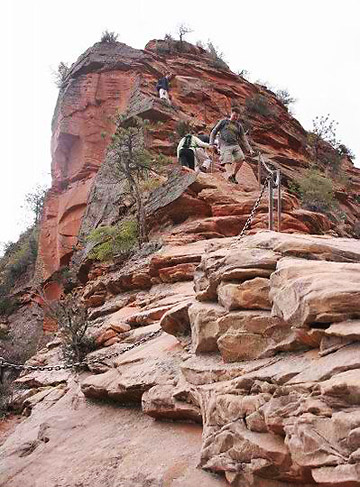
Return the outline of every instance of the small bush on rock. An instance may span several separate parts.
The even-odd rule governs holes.
[[[208,41],[206,49],[209,54],[212,61],[212,66],[218,69],[224,69],[228,70],[230,68],[229,67],[223,58],[223,53],[219,51],[220,50],[216,47],[214,45],[211,41]]]
[[[89,254],[90,258],[102,261],[112,260],[117,254],[128,253],[135,248],[138,242],[138,234],[137,223],[133,220],[129,220],[114,226],[106,226],[100,227],[92,231],[86,240],[96,245]]]
[[[245,104],[248,111],[253,113],[257,113],[263,116],[271,116],[275,115],[267,100],[263,95],[258,94],[254,96],[246,98],[246,100]]]
[[[70,71],[70,68],[67,63],[61,61],[58,66],[58,67],[57,71],[53,71],[53,78],[55,83],[58,88],[62,88],[67,77]]]
[[[312,211],[327,213],[333,209],[335,204],[332,182],[331,180],[323,176],[319,171],[313,170],[309,170],[307,174],[302,178],[298,180],[300,197],[304,207]]]
[[[278,100],[288,109],[290,105],[295,103],[296,101],[296,99],[292,97],[288,91],[289,90],[283,89],[278,89],[275,94]]]
[[[37,226],[33,226],[24,232],[16,243],[7,244],[4,255],[0,260],[0,297],[3,298],[9,294],[17,279],[28,273],[29,270],[33,270],[37,257],[38,235],[38,230]]]
[[[118,35],[114,32],[110,32],[107,30],[105,30],[102,34],[100,42],[103,43],[109,43],[109,44],[118,42],[117,41]]]
[[[178,121],[175,126],[175,128],[176,132],[180,139],[181,138],[182,138],[188,134],[191,133],[192,127],[190,122],[186,121]]]
[[[82,361],[86,355],[96,348],[94,338],[88,335],[87,332],[89,326],[88,315],[88,311],[80,301],[79,297],[75,294],[68,294],[63,300],[55,303],[50,303],[46,302],[48,314],[57,322],[60,332],[60,336],[62,343],[62,351],[65,361],[70,364]]]
[[[340,144],[337,149],[340,156],[346,156],[350,158],[350,159],[354,159],[355,157],[355,156],[351,149],[349,149],[346,145],[342,144]]]

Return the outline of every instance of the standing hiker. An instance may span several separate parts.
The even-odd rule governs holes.
[[[156,85],[156,88],[159,94],[160,99],[162,99],[166,101],[170,106],[171,104],[170,98],[169,96],[170,84],[171,80],[175,77],[175,75],[171,73],[167,73],[165,76],[159,79]]]
[[[231,183],[238,184],[236,177],[245,159],[244,153],[240,146],[239,139],[243,145],[252,155],[254,152],[250,146],[244,130],[239,120],[239,109],[236,107],[232,107],[230,119],[220,119],[211,132],[210,137],[210,145],[214,146],[214,141],[218,132],[219,134],[219,144],[221,164],[234,164],[234,169],[228,179]]]
[[[178,145],[177,150],[177,154],[178,160],[181,165],[189,168],[194,170],[197,164],[196,151],[199,148],[210,148],[210,144],[202,141],[197,137],[188,133],[186,136],[181,139]]]

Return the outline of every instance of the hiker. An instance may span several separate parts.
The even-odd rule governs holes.
[[[212,159],[205,148],[201,147],[199,147],[195,149],[195,159],[197,163],[196,165],[195,163],[195,168],[202,172],[207,173],[208,171],[211,167],[212,163]],[[208,135],[202,134],[200,134],[196,137],[200,140],[208,144],[210,139]]]
[[[175,77],[175,75],[171,73],[167,73],[165,76],[158,80],[157,85],[156,83],[156,88],[159,94],[159,98],[166,101],[169,105],[171,105],[171,101],[169,95],[170,84],[171,80]]]
[[[239,144],[239,138],[245,148],[252,154],[254,153],[253,149],[250,146],[244,130],[239,120],[239,115],[240,111],[237,107],[233,107],[231,111],[230,119],[223,119],[218,121],[218,122],[212,130],[210,136],[210,145],[214,146],[215,137],[219,132],[219,147],[221,164],[230,164],[234,163],[235,167],[232,173],[228,178],[228,181],[237,184],[236,176],[240,169],[245,159],[244,153]]]
[[[181,139],[178,145],[177,150],[177,157],[179,162],[182,166],[187,167],[194,170],[197,165],[196,149],[201,148],[210,148],[210,144],[205,142],[204,142],[194,135],[188,134]]]

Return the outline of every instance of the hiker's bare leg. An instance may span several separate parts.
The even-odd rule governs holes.
[[[245,160],[239,160],[241,161],[237,161],[233,164],[235,165],[233,175],[236,177],[237,174],[241,168],[244,161]]]

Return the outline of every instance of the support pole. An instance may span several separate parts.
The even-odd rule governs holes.
[[[262,186],[261,184],[262,168],[261,156],[259,152],[258,161],[258,179],[259,189],[260,191]]]
[[[277,208],[278,228],[278,232],[281,232],[281,210],[282,212],[281,203],[281,173],[279,168],[277,171],[277,183],[278,181],[277,188]]]
[[[273,230],[273,183],[273,178],[272,176],[269,180],[268,185],[269,196],[267,197],[269,198],[268,205],[268,228],[269,230]]]

